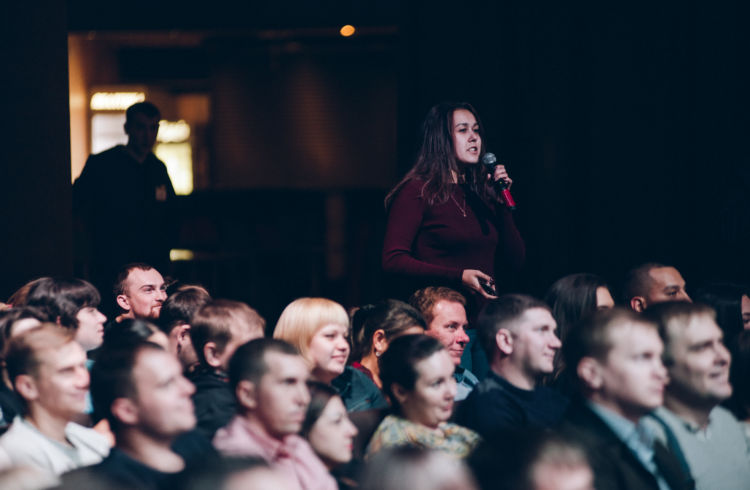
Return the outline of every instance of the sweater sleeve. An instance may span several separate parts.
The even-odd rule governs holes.
[[[422,182],[411,180],[404,185],[394,198],[388,214],[382,257],[383,270],[388,273],[410,276],[423,277],[436,277],[460,280],[463,270],[434,264],[418,259],[414,254],[414,244],[423,221],[428,205],[421,195]]]

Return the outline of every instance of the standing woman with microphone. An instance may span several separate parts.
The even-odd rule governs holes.
[[[469,294],[469,318],[475,318],[483,303],[496,296],[495,281],[502,285],[502,278],[496,276],[501,267],[518,270],[524,262],[525,247],[508,206],[513,204],[502,197],[501,188],[513,183],[503,165],[484,165],[480,163],[485,153],[482,128],[476,111],[469,103],[441,103],[431,108],[423,122],[421,147],[414,166],[384,199],[388,216],[382,257],[383,269],[396,283],[400,294],[409,294],[419,288],[427,286],[447,286]],[[494,156],[488,155],[491,164]]]

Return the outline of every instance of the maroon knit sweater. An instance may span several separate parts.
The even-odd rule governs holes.
[[[460,286],[462,270],[477,269],[495,278],[499,284],[503,278],[497,278],[496,260],[503,260],[506,266],[516,270],[522,266],[525,256],[524,243],[514,222],[511,212],[501,205],[491,208],[486,205],[472,192],[462,185],[454,184],[451,197],[445,203],[429,205],[422,196],[423,181],[413,179],[407,182],[393,199],[389,210],[382,257],[383,270],[390,275],[400,276],[410,282],[413,288],[429,285],[441,285]]]

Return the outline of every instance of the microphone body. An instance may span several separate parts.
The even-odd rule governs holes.
[[[510,192],[508,182],[504,180],[494,181],[494,184],[498,192],[502,197],[506,206],[511,210],[516,210],[516,204]],[[498,164],[496,156],[492,153],[485,153],[482,158],[482,163],[492,175],[495,168]]]

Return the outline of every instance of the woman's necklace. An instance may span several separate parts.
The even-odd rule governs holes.
[[[463,207],[460,205],[458,201],[454,198],[452,194],[451,193],[450,197],[453,201],[460,211],[463,217],[467,217],[466,210],[466,199],[464,195],[464,203]]]

